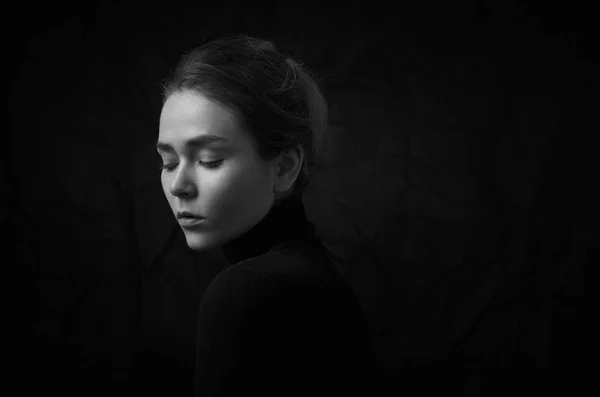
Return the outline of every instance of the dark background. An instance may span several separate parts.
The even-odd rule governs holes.
[[[330,109],[330,131],[325,147],[326,163],[316,172],[305,198],[307,213],[338,260],[337,264],[361,300],[376,343],[380,378],[373,388],[383,394],[427,395],[436,392],[470,395],[501,395],[587,388],[596,356],[589,351],[595,314],[587,296],[586,263],[598,263],[595,139],[598,130],[596,22],[591,7],[580,1],[560,4],[487,0],[479,2],[422,2],[383,7],[374,2],[340,4],[287,2],[248,6],[238,2],[64,5],[17,4],[5,16],[4,30],[10,118],[1,171],[1,209],[9,270],[18,270],[18,291],[7,300],[14,318],[8,325],[19,338],[7,344],[18,351],[10,369],[18,369],[20,386],[65,394],[142,395],[164,390],[188,390],[193,372],[195,314],[202,292],[224,264],[220,251],[200,254],[189,250],[163,196],[154,148],[161,104],[159,81],[166,77],[184,51],[208,38],[230,33],[245,33],[273,40],[284,51],[302,60],[319,75]]]

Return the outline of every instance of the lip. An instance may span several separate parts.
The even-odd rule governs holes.
[[[194,214],[187,211],[178,211],[176,215],[177,219],[184,217],[202,218],[204,217],[200,216]]]
[[[181,226],[186,227],[192,227],[197,226],[204,223],[205,219],[203,218],[184,216],[178,218],[178,221]]]

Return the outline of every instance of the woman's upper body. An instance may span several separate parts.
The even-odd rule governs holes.
[[[160,120],[157,150],[162,160],[161,181],[166,198],[184,233],[188,246],[194,250],[222,249],[231,264],[210,283],[202,298],[197,320],[197,345],[195,383],[197,396],[232,396],[244,392],[270,396],[317,395],[356,391],[361,380],[368,384],[368,370],[373,364],[372,346],[360,306],[351,290],[337,272],[304,212],[300,197],[309,180],[309,170],[319,157],[327,120],[327,105],[317,85],[300,64],[277,51],[273,43],[245,35],[210,41],[185,55],[165,88]]]
[[[343,392],[367,391],[372,386],[374,362],[373,346],[358,300],[329,259],[325,248],[317,238],[313,224],[307,220],[301,200],[293,198],[275,207],[249,232],[223,247],[223,252],[232,264],[219,274],[204,293],[200,306],[198,319],[195,379],[196,396],[232,396],[244,393],[256,393],[262,396],[303,396],[336,395]]]

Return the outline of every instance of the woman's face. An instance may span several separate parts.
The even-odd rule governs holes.
[[[205,219],[194,226],[188,227],[180,223],[189,247],[197,251],[218,247],[242,234],[259,222],[269,210],[273,202],[273,190],[277,169],[276,163],[263,161],[258,156],[252,136],[241,128],[235,115],[220,105],[199,94],[187,91],[173,94],[166,100],[161,113],[157,149],[163,163],[161,178],[163,191],[176,218],[178,212],[186,211]]]

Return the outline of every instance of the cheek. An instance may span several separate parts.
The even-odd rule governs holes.
[[[163,192],[168,201],[171,202],[172,196],[170,192],[170,184],[171,182],[169,178],[163,174],[161,176],[161,184]]]
[[[264,195],[265,191],[269,189],[270,182],[267,173],[259,165],[253,164],[248,164],[242,168],[237,181],[239,188],[249,195],[260,194]]]
[[[268,178],[256,166],[245,164],[236,164],[236,165],[224,170],[222,174],[216,175],[214,180],[207,180],[205,186],[205,192],[211,196],[211,201],[220,207],[232,206],[239,209],[247,208],[255,205],[257,202],[268,198],[269,184]]]

